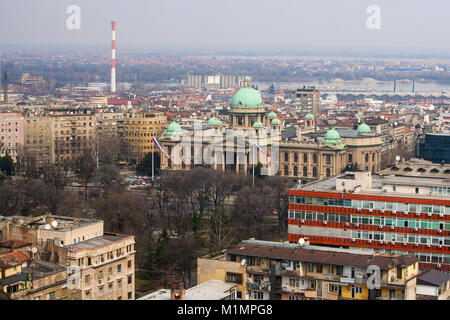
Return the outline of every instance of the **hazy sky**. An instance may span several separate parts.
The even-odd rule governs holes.
[[[450,53],[449,31],[450,27],[450,0],[444,0],[247,0],[69,0],[0,0],[0,47],[31,46],[110,47],[111,30],[110,21],[117,20],[117,49],[164,49],[261,50],[269,51],[278,49],[307,50],[311,49],[401,51],[408,53]],[[69,5],[78,5],[81,10],[81,30],[68,30],[65,24],[69,16],[65,11]],[[368,15],[365,11],[369,5],[378,5],[381,10],[381,30],[369,30],[366,25]]]

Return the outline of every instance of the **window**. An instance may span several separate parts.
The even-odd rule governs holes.
[[[299,287],[300,285],[299,279],[295,279],[291,278],[290,280],[289,278],[289,286],[292,287]]]
[[[131,268],[132,266],[132,260],[129,260],[128,263],[128,268]]]
[[[362,287],[358,286],[356,286],[354,290],[355,294],[362,294]]]
[[[102,296],[103,294],[103,287],[100,287],[99,290],[99,296]]]
[[[120,279],[117,280],[118,286],[118,288],[122,288],[122,280]]]
[[[307,177],[308,173],[307,172],[307,168],[305,165],[303,168],[303,176],[306,177]]]
[[[118,264],[117,267],[117,272],[120,273],[121,271],[121,264]]]
[[[128,284],[131,284],[132,282],[132,275],[129,275],[128,278]]]
[[[242,284],[242,274],[230,273],[227,272],[226,277],[226,281],[229,282],[240,284]]]
[[[330,168],[327,168],[326,171],[326,177],[330,177],[331,176],[331,172]]]
[[[415,187],[415,193],[418,194],[419,192],[419,187]]]
[[[47,294],[47,300],[55,300],[55,292],[51,292]]]
[[[87,285],[90,281],[90,275],[85,275],[85,282]]]
[[[331,164],[331,155],[326,155],[326,163],[327,165]]]
[[[113,290],[113,284],[109,284],[108,287],[108,292],[112,292]]]
[[[86,300],[90,300],[91,299],[91,295],[90,290],[89,290],[85,292],[85,298]]]
[[[128,292],[128,299],[132,299],[132,292]]]

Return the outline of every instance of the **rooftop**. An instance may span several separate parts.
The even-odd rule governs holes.
[[[226,282],[222,280],[211,279],[186,290],[185,295],[185,300],[222,300],[226,298],[230,295],[229,291],[237,284]],[[170,300],[171,296],[171,289],[161,289],[156,291],[142,297],[136,300]]]
[[[128,235],[117,234],[109,233],[104,233],[104,235],[83,241],[69,245],[63,247],[68,248],[71,250],[76,251],[84,249],[92,249],[108,245],[115,242],[120,241],[126,238],[132,237],[134,236]]]
[[[429,269],[424,272],[417,277],[417,285],[426,285],[437,286],[437,287],[442,285],[449,281],[450,281],[450,274],[448,273],[432,269]]]
[[[324,248],[318,249],[314,246],[308,246],[290,245],[280,246],[275,242],[272,243],[264,241],[262,244],[244,242],[233,248],[227,250],[227,254],[231,254],[247,256],[262,257],[273,259],[279,259],[306,262],[326,264],[337,265],[345,265],[359,267],[367,267],[371,265],[375,265],[379,266],[381,270],[388,270],[395,267],[402,266],[408,266],[418,261],[416,257],[401,255],[384,255],[361,253],[342,249],[338,251],[331,248]]]
[[[64,271],[67,269],[65,267],[54,264],[49,262],[38,260],[37,260],[23,269],[23,272],[27,273],[27,272],[32,274],[32,279],[37,279],[41,278],[60,272]]]

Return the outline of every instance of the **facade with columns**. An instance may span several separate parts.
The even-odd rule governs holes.
[[[332,128],[325,135],[315,132],[315,119],[311,113],[306,116],[306,125],[303,129],[303,137],[298,132],[296,138],[283,140],[281,136],[282,123],[275,112],[268,112],[263,105],[260,93],[250,86],[250,79],[246,77],[245,86],[239,90],[231,100],[229,115],[229,123],[224,123],[215,117],[210,118],[206,125],[195,126],[185,130],[176,122],[172,122],[160,139],[161,146],[169,155],[171,159],[161,156],[161,170],[188,170],[199,164],[220,170],[229,171],[238,174],[250,174],[254,163],[260,164],[261,168],[268,170],[262,174],[284,176],[300,179],[305,183],[311,181],[339,174],[349,165],[357,165],[363,168],[367,167],[375,172],[380,171],[380,150],[382,142],[379,135],[361,130],[347,130],[340,133]],[[254,143],[261,147],[263,152],[256,150]]]

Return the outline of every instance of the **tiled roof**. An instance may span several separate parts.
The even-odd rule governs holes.
[[[440,286],[450,280],[450,274],[448,273],[432,269],[429,269],[417,277],[417,285],[425,285]]]
[[[274,259],[281,259],[305,262],[339,265],[346,265],[360,267],[367,267],[371,265],[376,265],[382,270],[387,270],[399,266],[408,266],[418,261],[416,257],[403,255],[397,256],[386,256],[349,253],[331,251],[326,251],[303,248],[299,247],[295,248],[268,246],[243,243],[237,247],[227,250],[228,254],[244,255],[249,256],[262,257]]]

